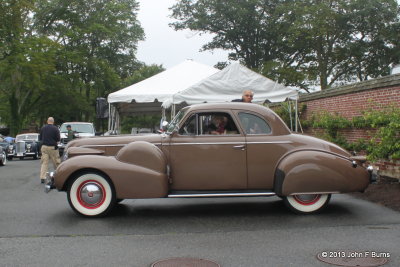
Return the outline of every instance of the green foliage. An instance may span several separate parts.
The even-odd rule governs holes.
[[[57,124],[69,120],[78,120],[93,121],[95,113],[95,98],[104,97],[122,87],[121,81],[126,79],[142,66],[135,57],[138,41],[144,38],[143,30],[137,20],[138,3],[134,0],[72,0],[68,1],[50,0],[1,0],[0,5],[0,97],[2,104],[0,111],[1,123],[8,125],[13,136],[28,124],[35,123],[40,127],[48,116],[54,116]]]
[[[368,157],[370,160],[374,160],[382,158],[391,158],[400,159],[400,107],[391,107],[382,111],[369,111],[364,114],[367,121],[369,121],[371,128],[379,127],[377,133],[370,141],[367,150],[369,152]]]
[[[264,75],[287,85],[293,85],[307,90],[312,86],[320,86],[322,90],[337,84],[358,80],[362,81],[372,77],[377,77],[388,74],[390,64],[399,63],[400,57],[398,39],[398,33],[400,28],[398,3],[394,0],[332,0],[250,0],[242,1],[220,0],[181,0],[172,7],[172,17],[178,20],[171,25],[177,30],[187,29],[214,34],[213,40],[203,46],[203,50],[223,49],[231,51],[230,59],[243,61],[250,69],[256,69]]]
[[[127,116],[123,117],[121,125],[121,133],[125,134],[130,133],[133,127],[139,128],[143,128],[158,129],[160,123],[161,117],[161,115],[137,115],[133,116]]]
[[[313,116],[311,120],[302,123],[315,128],[321,128],[325,130],[324,134],[321,137],[337,144],[351,151],[367,151],[369,160],[385,159],[390,158],[400,158],[400,108],[392,106],[382,110],[373,110],[373,109],[363,112],[362,116],[355,117],[350,121],[339,115],[325,112],[320,113],[318,116]],[[354,128],[377,129],[377,130],[373,137],[369,140],[360,139],[353,143],[348,143],[343,136],[339,134],[339,129]]]

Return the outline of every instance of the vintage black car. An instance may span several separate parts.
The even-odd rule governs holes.
[[[4,142],[0,142],[0,147],[2,147],[3,151],[4,151],[6,156],[8,160],[12,159],[14,153],[15,147],[16,146],[12,143],[8,143],[10,142],[2,141]]]
[[[6,165],[7,161],[7,157],[6,152],[2,145],[0,145],[0,166],[2,166]],[[1,142],[0,144],[2,144]]]
[[[21,134],[16,136],[15,145],[15,150],[13,156],[18,158],[22,160],[26,157],[33,157],[33,159],[36,159],[40,158],[41,154],[40,149],[39,134],[37,133],[27,133],[25,134]]]

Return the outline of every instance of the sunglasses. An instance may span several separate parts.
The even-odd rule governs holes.
[[[244,95],[247,97],[253,97],[253,95]]]

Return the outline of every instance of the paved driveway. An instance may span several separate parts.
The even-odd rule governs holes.
[[[305,216],[294,215],[285,208],[281,200],[277,197],[263,198],[175,199],[125,200],[107,217],[97,219],[83,218],[75,214],[68,205],[65,193],[55,191],[45,194],[39,180],[39,161],[31,160],[15,160],[0,168],[0,266],[149,266],[157,260],[175,257],[189,257],[209,259],[225,266],[332,266],[317,260],[316,255],[322,252],[348,251],[386,253],[390,254],[389,262],[385,266],[400,266],[400,213],[347,195],[334,195],[326,211],[322,214]]]

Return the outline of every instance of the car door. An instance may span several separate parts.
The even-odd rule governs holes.
[[[258,114],[245,111],[241,111],[236,114],[238,117],[243,131],[246,137],[246,143],[247,163],[248,189],[257,189],[272,190],[274,185],[274,178],[276,165],[281,157],[287,150],[291,143],[286,137],[281,135],[275,136],[269,122],[264,118]]]
[[[239,133],[238,129],[229,112],[200,112],[189,114],[188,118],[178,131],[174,132],[171,137],[169,146],[170,168],[170,176],[172,179],[172,190],[235,190],[247,188],[247,171],[246,162],[245,139],[244,135]],[[227,119],[226,129],[223,133],[215,134],[211,134],[211,118],[217,115]]]

